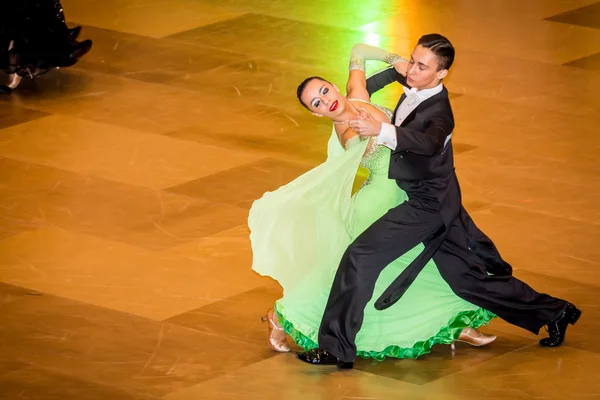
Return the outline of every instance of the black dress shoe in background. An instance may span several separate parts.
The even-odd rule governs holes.
[[[308,351],[297,353],[296,356],[299,359],[305,362],[315,365],[336,365],[339,370],[352,370],[354,362],[349,362],[343,361],[333,355],[324,349],[316,348]]]
[[[74,45],[73,46],[69,55],[70,60],[71,59],[78,59],[80,58],[88,52],[89,52],[92,46],[92,41],[90,40],[85,40],[83,41],[78,43]]]
[[[559,317],[548,324],[549,337],[540,340],[539,343],[542,347],[555,347],[559,346],[563,343],[568,325],[573,325],[577,322],[581,315],[581,311],[579,310],[573,305],[569,303]]]
[[[81,26],[77,26],[71,29],[68,29],[68,40],[72,42],[76,40],[79,35],[81,31]]]

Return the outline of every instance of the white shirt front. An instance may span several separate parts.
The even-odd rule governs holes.
[[[386,123],[382,123],[382,127],[379,135],[377,139],[377,144],[386,146],[392,150],[395,150],[397,146],[397,139],[395,126],[400,126],[405,119],[424,101],[440,93],[443,89],[443,84],[441,83],[433,88],[425,89],[419,91],[414,88],[403,87],[406,97],[402,102],[397,110],[394,125]],[[446,144],[451,136],[450,134],[446,140]]]

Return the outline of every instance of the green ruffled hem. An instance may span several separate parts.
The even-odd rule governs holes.
[[[426,340],[417,342],[410,348],[405,348],[394,345],[387,346],[383,351],[367,351],[357,350],[357,356],[364,358],[370,358],[381,361],[388,357],[415,359],[425,354],[430,353],[432,347],[436,344],[450,344],[456,340],[464,328],[470,327],[474,329],[488,325],[496,315],[486,310],[480,308],[475,310],[460,312],[450,320],[446,326],[442,327],[436,335]],[[319,345],[294,327],[294,325],[285,318],[277,304],[275,304],[275,311],[279,318],[279,322],[286,332],[294,341],[299,346],[306,350],[313,349]]]

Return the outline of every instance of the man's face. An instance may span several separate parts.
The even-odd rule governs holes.
[[[409,64],[409,68],[407,74],[407,82],[410,87],[420,90],[432,88],[438,85],[442,79],[447,75],[448,71],[447,69],[438,70],[439,64],[438,57],[431,50],[420,45],[417,45],[413,51]]]

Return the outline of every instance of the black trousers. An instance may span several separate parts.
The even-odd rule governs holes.
[[[362,325],[365,307],[372,297],[376,281],[384,268],[393,261],[423,241],[426,249],[433,243],[439,248],[432,255],[441,275],[455,293],[463,299],[492,312],[508,322],[537,334],[540,328],[560,315],[567,303],[563,300],[539,293],[526,284],[511,275],[512,270],[508,264],[502,260],[492,241],[476,227],[464,208],[460,209],[459,215],[446,229],[441,243],[434,243],[445,226],[438,209],[418,200],[411,199],[388,212],[365,231],[351,244],[343,256],[332,286],[319,331],[319,345],[344,361],[354,361],[356,353],[355,338]],[[495,271],[501,275],[488,275]]]

